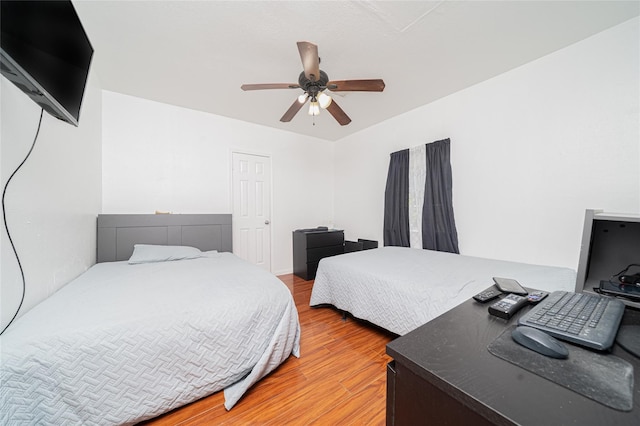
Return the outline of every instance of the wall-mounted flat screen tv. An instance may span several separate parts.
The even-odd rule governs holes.
[[[47,112],[53,116],[76,126],[78,125],[81,106],[93,53],[93,49],[71,1],[43,1],[1,0],[0,5],[0,59],[1,73],[23,91]]]

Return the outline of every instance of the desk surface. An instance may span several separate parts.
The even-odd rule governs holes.
[[[508,321],[489,315],[487,310],[490,303],[480,304],[471,299],[437,318],[388,344],[387,353],[422,378],[496,424],[545,425],[640,425],[640,360],[615,344],[612,353],[632,363],[634,367],[634,409],[630,412],[622,412],[607,407],[492,355],[487,349],[487,345],[500,335],[507,326],[517,323],[518,317],[530,308],[526,307]],[[622,323],[640,324],[640,311],[627,309]]]

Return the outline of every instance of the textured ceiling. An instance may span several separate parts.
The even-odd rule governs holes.
[[[548,54],[639,15],[640,1],[630,1],[257,1],[73,1],[95,50],[93,66],[104,89],[329,140],[335,140],[438,99]],[[292,89],[244,92],[239,87],[244,83],[296,83],[302,68],[296,41],[309,41],[318,45],[322,68],[333,80],[383,78],[387,86],[383,93],[343,92],[333,97],[353,121],[342,127],[324,110],[315,118],[308,116],[306,106],[288,124],[278,121],[301,91]]]

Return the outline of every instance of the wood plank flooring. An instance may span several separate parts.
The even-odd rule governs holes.
[[[384,425],[386,402],[386,364],[392,359],[385,354],[385,345],[397,336],[351,317],[344,321],[340,312],[332,308],[309,308],[309,302],[313,281],[306,281],[291,274],[278,277],[291,289],[298,310],[301,327],[301,358],[291,357],[273,372],[251,388],[231,411],[227,411],[223,405],[223,393],[219,392],[144,423],[152,426],[184,425]]]

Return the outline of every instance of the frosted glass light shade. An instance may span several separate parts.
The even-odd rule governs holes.
[[[309,103],[311,104],[310,105],[308,114],[312,116],[320,115],[319,114],[319,106],[317,101],[313,101]]]
[[[325,109],[331,104],[332,100],[332,98],[328,95],[323,92],[320,92],[317,99],[318,99],[319,106],[324,109]]]

